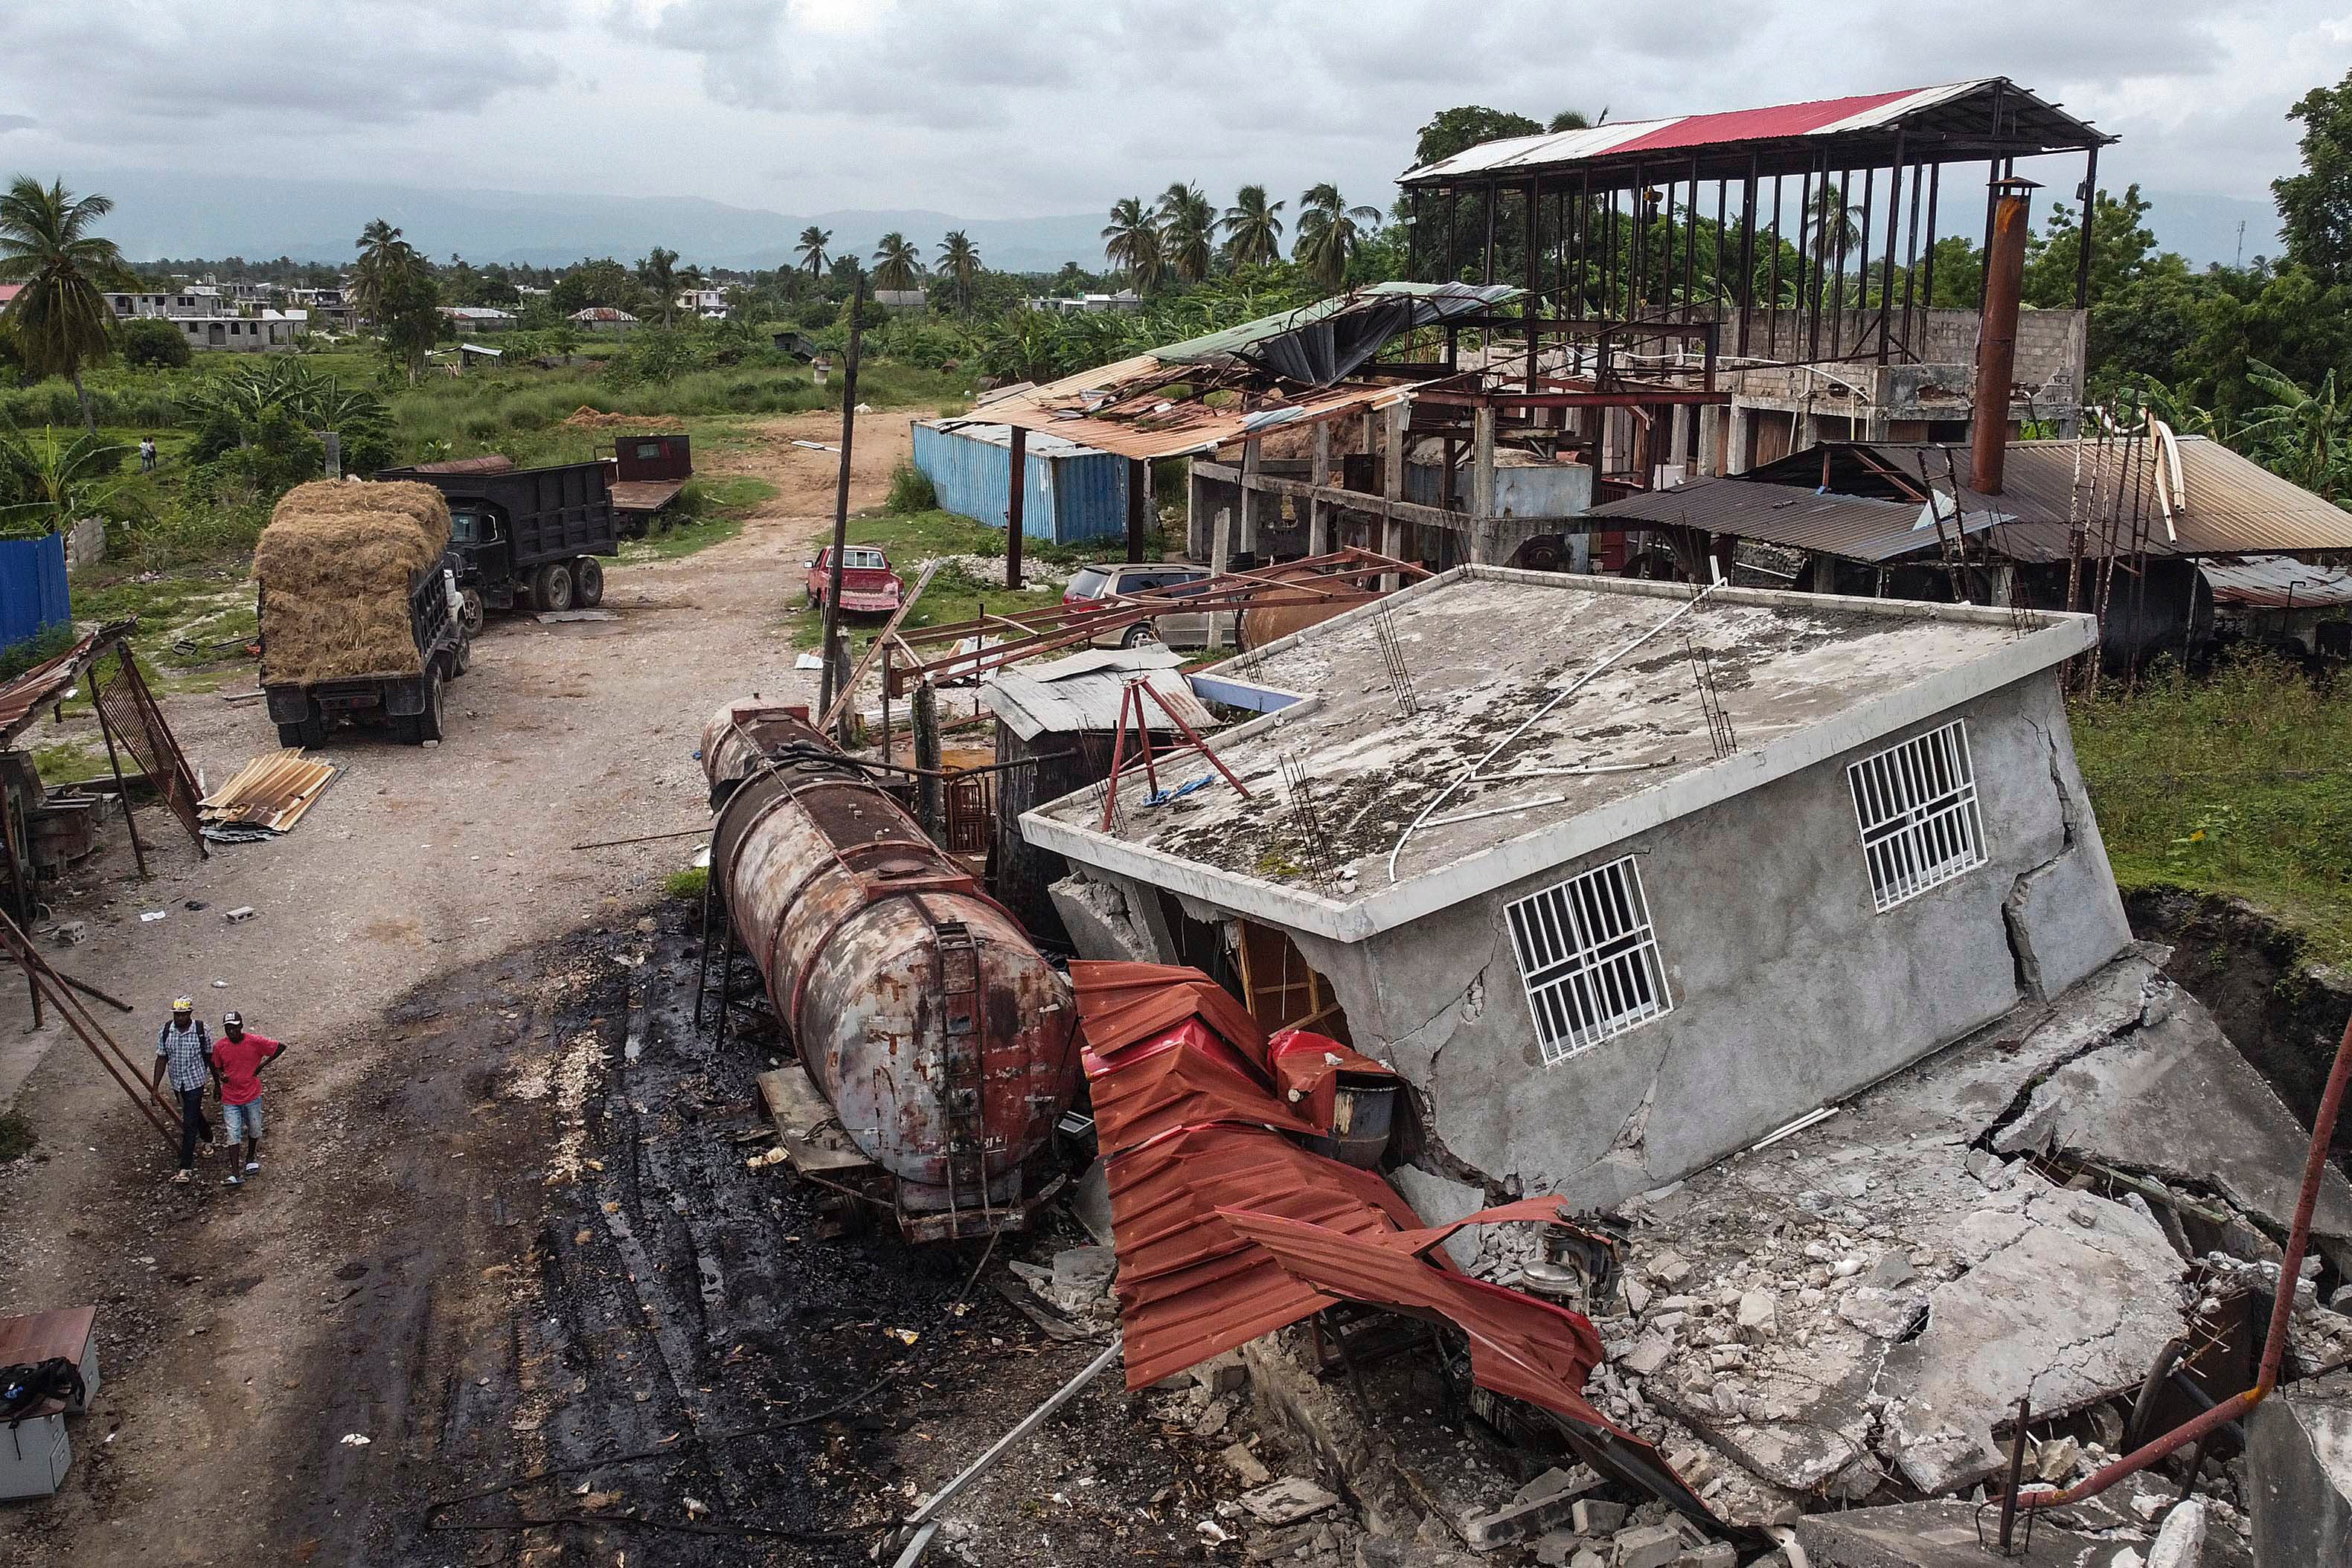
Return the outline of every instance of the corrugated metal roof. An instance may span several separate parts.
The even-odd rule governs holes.
[[[988,402],[980,409],[989,420],[1052,433],[1086,446],[1131,458],[1156,459],[1205,452],[1284,423],[1325,419],[1393,403],[1408,394],[1411,387],[1346,382],[1292,395],[1271,389],[1255,400],[1257,405],[1214,409],[1196,401],[1174,401],[1130,420],[1091,417],[1091,411],[1149,392],[1155,384],[1195,374],[1186,366],[1165,363],[1148,353]]]
[[[1013,425],[1001,423],[989,423],[971,418],[944,418],[929,421],[918,421],[916,424],[1009,450]],[[1094,454],[1094,449],[1049,432],[1032,431],[1024,450],[1029,455],[1051,457]]]
[[[2002,492],[1988,496],[1953,480],[1969,473],[1969,450],[1957,444],[1834,443],[1797,453],[1744,475],[1615,502],[1595,509],[1594,517],[1673,522],[1875,562],[1939,548],[1933,529],[1917,530],[1916,546],[1905,549],[1894,529],[1873,534],[1869,510],[1851,504],[1873,500],[1917,509],[1931,491],[1948,517],[1957,509],[1968,535],[1984,535],[1993,553],[2030,564],[2069,559],[2074,519],[2084,519],[2085,559],[2111,554],[2196,557],[2352,549],[2352,514],[2210,439],[2185,436],[2175,443],[2181,484],[2174,494],[2168,464],[2153,460],[2146,442],[2046,440],[2014,443],[2007,449]],[[1819,487],[1826,463],[1830,487],[1819,541],[1783,537],[1783,500],[1755,493]]]
[[[1561,167],[1633,161],[1645,154],[1667,152],[1759,147],[1793,153],[1800,162],[1814,154],[1806,141],[1885,131],[1998,88],[2001,95],[2003,144],[2021,152],[2041,146],[2087,147],[2114,140],[2000,77],[1754,109],[1665,117],[1490,141],[1411,170],[1399,177],[1400,185],[1442,184]],[[1922,140],[1908,151],[1913,157],[1983,159],[1980,136],[1967,151],[1945,151],[1935,143],[1958,140],[1950,136]]]
[[[299,747],[268,752],[257,757],[199,804],[202,821],[215,825],[255,827],[281,834],[293,827],[341,770],[330,762],[307,758]]]
[[[1401,330],[1480,310],[1517,298],[1521,289],[1502,284],[1475,286],[1456,282],[1429,283],[1393,280],[1376,283],[1291,310],[1265,316],[1240,325],[1154,350],[1155,358],[1171,362],[1206,362],[1231,357],[1254,358],[1252,350],[1272,340],[1348,315],[1372,312],[1403,301],[1412,304],[1411,316],[1401,322]]]
[[[1024,740],[1042,734],[1107,733],[1118,728],[1129,680],[1139,677],[1198,733],[1213,727],[1216,721],[1177,669],[1182,656],[1160,644],[1130,649],[1099,650],[1024,670],[1000,669],[983,682],[979,701]],[[1177,727],[1166,710],[1146,702],[1146,715],[1152,731],[1175,734]]]
[[[1874,564],[1937,544],[1933,523],[1922,529],[1923,505],[1771,486],[1785,495],[1759,497],[1756,486],[1734,478],[1703,478],[1666,490],[1636,495],[1596,508],[1589,515],[1621,526],[1627,523],[1676,524],[1793,549],[1819,551]],[[1994,526],[1995,518],[1980,513],[1966,519],[1962,531],[1974,534]],[[1946,508],[1947,535],[1958,527]]]
[[[2352,604],[2352,570],[2332,566],[2315,566],[2282,555],[2200,563],[2200,570],[2209,585],[2216,602],[2253,608],[2313,609]]]

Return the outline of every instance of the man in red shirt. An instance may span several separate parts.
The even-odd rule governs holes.
[[[223,1015],[223,1036],[213,1048],[213,1065],[223,1109],[225,1140],[230,1145],[244,1144],[242,1173],[233,1167],[226,1185],[242,1185],[245,1173],[257,1172],[264,1130],[259,1075],[263,1068],[284,1052],[281,1042],[246,1030],[240,1014],[232,1010]]]

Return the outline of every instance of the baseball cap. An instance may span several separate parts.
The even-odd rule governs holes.
[[[240,1012],[231,1010],[225,1013],[222,1020],[225,1027],[241,1028],[243,1021]]]

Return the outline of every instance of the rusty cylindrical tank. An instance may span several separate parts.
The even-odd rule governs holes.
[[[901,1217],[1005,1207],[1022,1200],[1024,1165],[1044,1146],[1077,1086],[1076,1015],[1066,985],[1017,924],[876,784],[793,711],[743,703],[720,710],[705,727],[703,756],[718,810],[709,863],[714,884],[811,1076],[856,1146],[896,1179]]]

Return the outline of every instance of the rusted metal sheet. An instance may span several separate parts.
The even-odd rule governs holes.
[[[1284,388],[1264,371],[1212,371],[1198,365],[1171,362],[1148,353],[984,402],[974,410],[975,420],[1046,432],[1088,448],[1132,458],[1155,459],[1208,451],[1270,429],[1389,406],[1410,394],[1410,387],[1343,382],[1319,389]],[[1214,408],[1194,399],[1166,394],[1190,389],[1213,374],[1231,378],[1235,397],[1229,407]]]
[[[821,738],[801,711],[741,706],[722,710],[705,729],[704,758],[715,796],[722,796],[711,852],[713,883],[815,1082],[855,1145],[896,1179],[902,1223],[941,1213],[993,1215],[1023,1205],[1027,1168],[1076,1091],[1077,1039],[1068,988],[1020,928],[887,794]]]
[[[0,744],[10,742],[47,706],[59,700],[79,680],[83,671],[137,623],[133,620],[109,623],[89,634],[66,652],[19,674],[0,688]]]
[[[207,857],[199,810],[200,794],[193,770],[139,673],[126,643],[114,643],[115,672],[103,680],[94,659],[88,675],[94,706],[115,742],[127,747],[198,847],[200,855]]]
[[[2352,603],[2352,570],[2332,566],[2316,566],[2280,555],[2202,563],[2200,570],[2217,603],[2264,609],[2314,610]]]
[[[684,487],[684,480],[621,480],[613,482],[608,488],[612,504],[618,510],[645,513],[657,512],[671,502]]]

